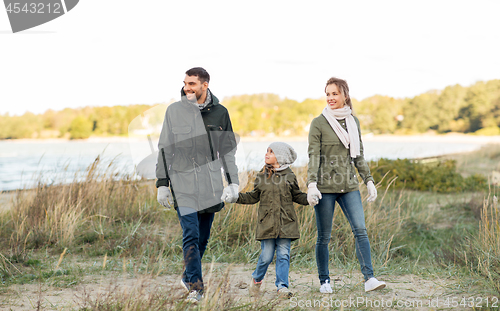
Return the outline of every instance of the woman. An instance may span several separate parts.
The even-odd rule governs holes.
[[[310,127],[309,138],[308,191],[307,196],[309,204],[314,206],[315,210],[318,233],[316,248],[316,258],[322,293],[332,293],[330,282],[328,264],[329,260],[328,245],[330,241],[335,202],[338,202],[344,214],[348,220],[355,238],[355,245],[356,253],[365,281],[365,292],[384,288],[386,284],[376,279],[373,274],[369,242],[365,225],[364,215],[355,167],[366,185],[369,193],[368,202],[376,200],[377,192],[369,168],[363,157],[363,146],[361,141],[359,121],[352,113],[352,105],[346,81],[336,78],[330,78],[327,82],[325,89],[327,104],[321,115],[313,119]]]

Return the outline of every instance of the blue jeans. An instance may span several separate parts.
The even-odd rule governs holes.
[[[275,284],[278,290],[284,287],[289,287],[288,278],[290,262],[290,257],[291,239],[285,238],[279,238],[275,239],[269,239],[261,240],[261,249],[262,251],[259,257],[256,269],[252,274],[252,277],[258,282],[262,281],[267,271],[269,265],[273,260],[275,249],[276,251],[276,280]]]
[[[203,290],[203,285],[201,261],[207,245],[210,235],[211,228],[214,217],[214,213],[206,213],[200,214],[194,209],[183,207],[179,207],[177,210],[178,216],[183,232],[183,237],[182,241],[183,245],[183,252],[185,268],[182,278],[187,283],[190,290]]]
[[[330,280],[328,267],[329,259],[328,246],[331,236],[333,215],[336,201],[338,202],[344,214],[349,222],[355,238],[355,248],[357,257],[361,267],[361,271],[364,277],[365,281],[374,275],[371,261],[370,246],[366,228],[363,208],[359,191],[344,193],[322,193],[322,198],[315,207],[316,221],[317,225],[318,235],[316,246],[316,259],[320,283],[323,284],[326,280]]]

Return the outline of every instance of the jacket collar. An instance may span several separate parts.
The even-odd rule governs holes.
[[[287,167],[286,169],[279,171],[275,171],[273,175],[285,175],[291,173],[292,173],[292,171],[290,167]],[[266,174],[268,173],[263,173]]]
[[[292,172],[290,167],[287,167],[286,169],[279,171],[275,172],[278,174],[287,174]]]

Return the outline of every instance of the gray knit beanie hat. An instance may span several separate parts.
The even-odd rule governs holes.
[[[297,158],[297,154],[293,148],[289,144],[282,142],[274,142],[269,145],[270,150],[271,148],[273,152],[274,153],[279,165],[282,167],[287,166],[293,163]]]

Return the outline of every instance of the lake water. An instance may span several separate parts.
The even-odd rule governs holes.
[[[151,145],[156,150],[157,142],[150,144],[147,140],[115,141],[107,142],[101,139],[86,141],[0,141],[0,191],[27,188],[31,188],[36,180],[42,180],[49,183],[54,182],[67,182],[73,180],[76,174],[78,179],[82,179],[86,168],[100,155],[104,165],[113,162],[115,170],[121,174],[133,174],[135,166],[151,152]],[[383,158],[395,159],[400,158],[414,158],[427,157],[460,152],[473,151],[484,145],[486,141],[475,141],[470,139],[464,142],[458,140],[416,141],[409,138],[403,141],[382,140],[378,139],[372,140],[368,139],[364,140],[365,159],[372,160]],[[239,170],[260,169],[264,163],[264,154],[271,141],[240,141],[236,157]],[[307,141],[288,141],[299,154],[295,166],[307,165]]]

